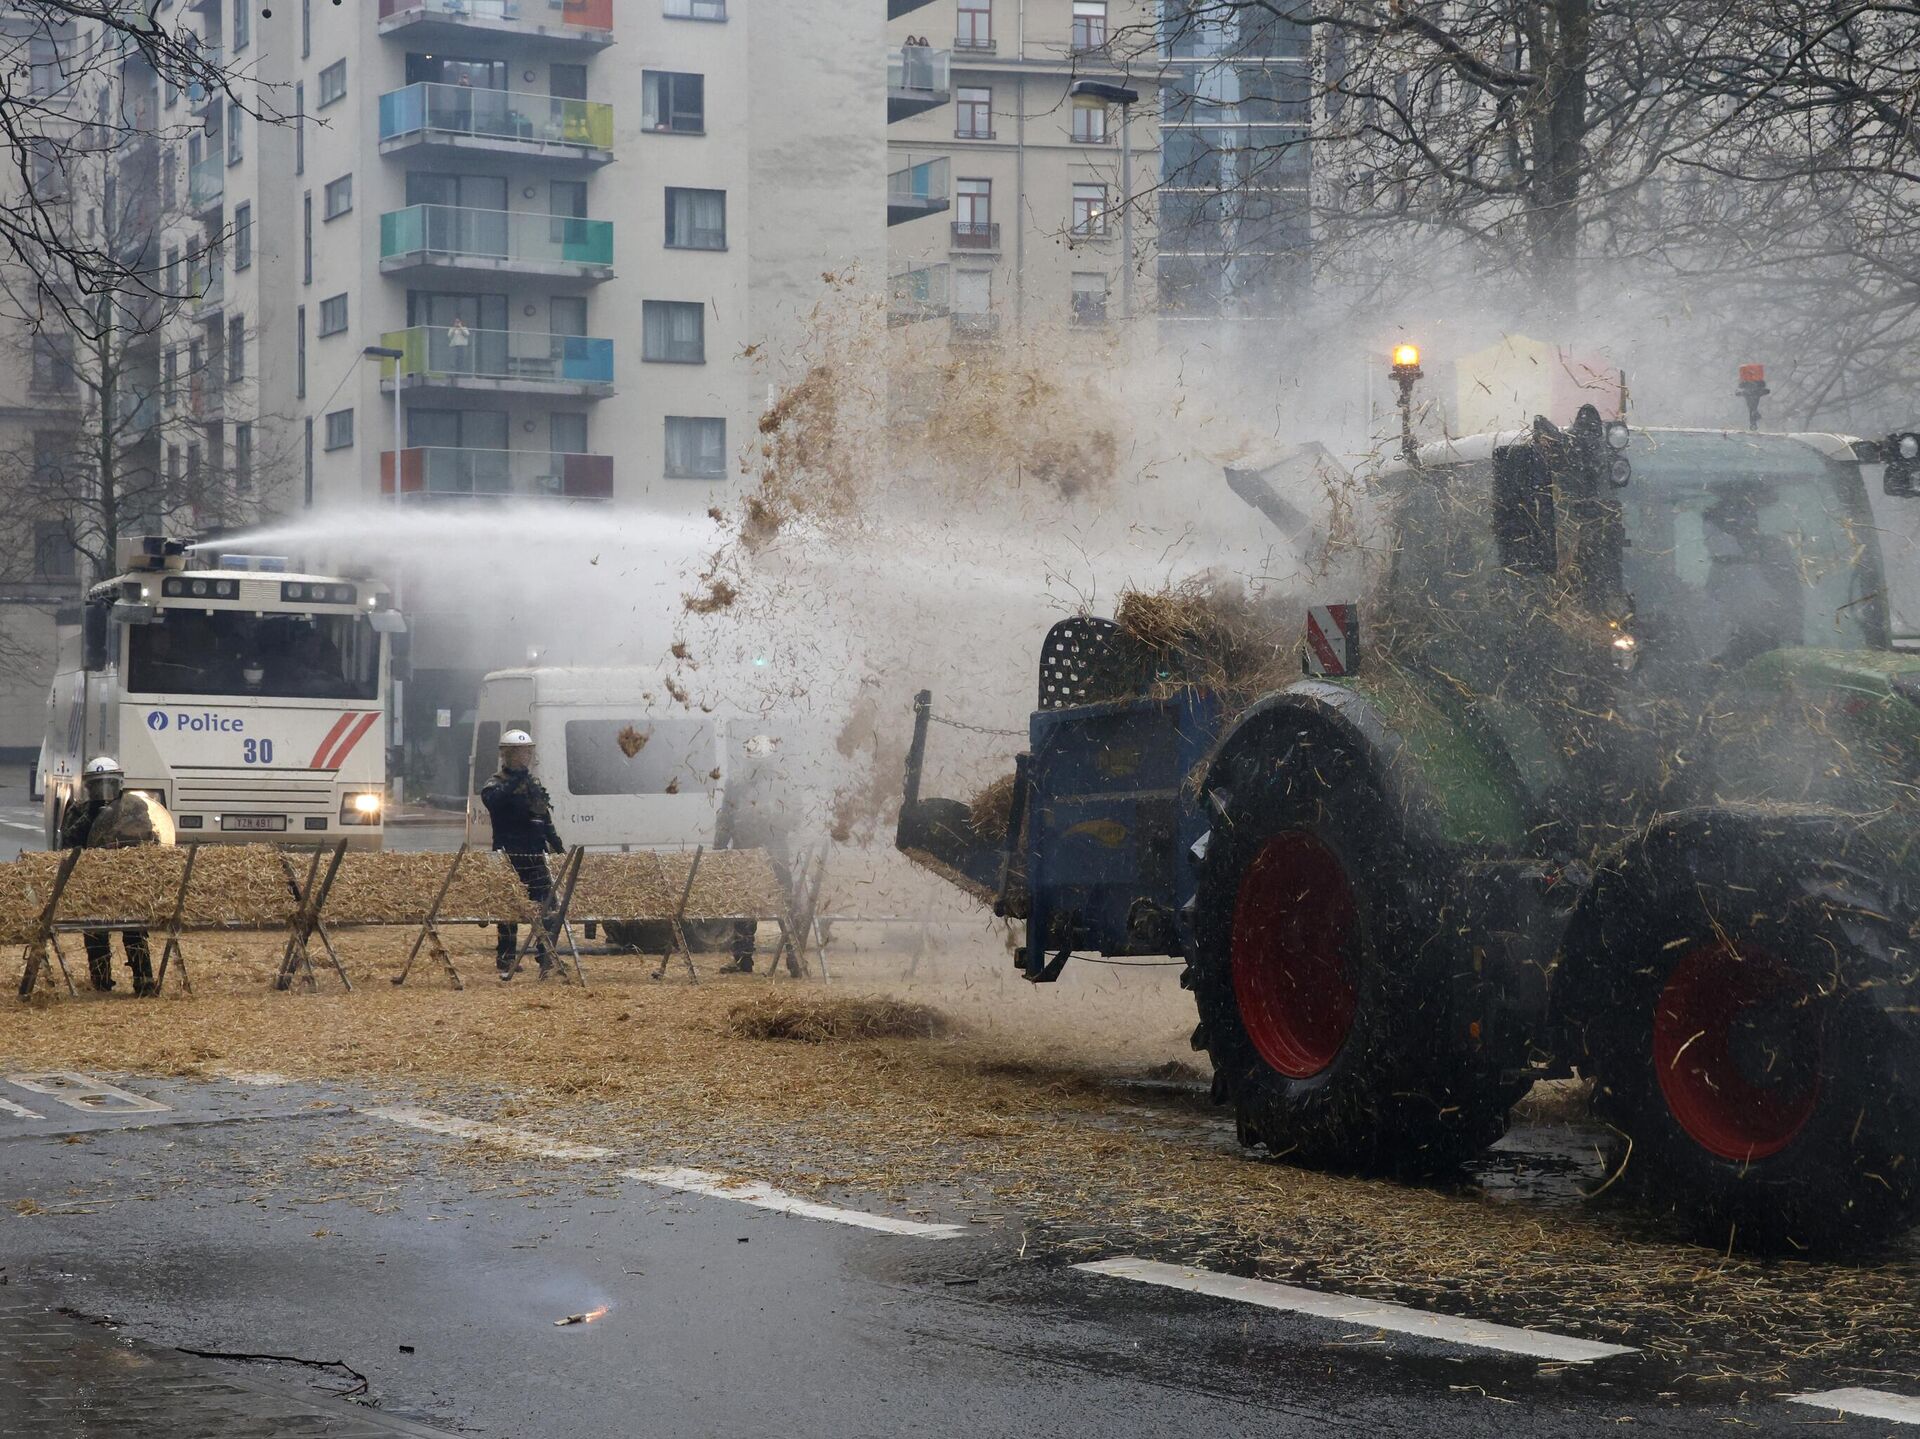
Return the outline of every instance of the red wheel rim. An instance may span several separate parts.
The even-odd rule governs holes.
[[[1721,939],[1691,948],[1676,965],[1655,1006],[1652,1052],[1660,1085],[1674,1119],[1697,1144],[1721,1158],[1744,1162],[1765,1158],[1787,1148],[1812,1116],[1819,1098],[1823,1028],[1813,986],[1769,953]]]
[[[1312,834],[1291,830],[1268,840],[1241,878],[1233,917],[1231,967],[1236,999],[1244,1028],[1262,1059],[1283,1075],[1301,1080],[1318,1074],[1331,1066],[1352,1031],[1357,1004],[1349,953],[1359,915],[1355,895],[1341,860]]]

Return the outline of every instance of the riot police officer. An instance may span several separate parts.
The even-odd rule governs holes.
[[[535,749],[532,736],[523,730],[508,730],[499,741],[499,768],[479,792],[492,826],[492,850],[505,853],[532,900],[544,906],[552,894],[552,881],[544,855],[564,851],[554,823],[549,792],[532,774]],[[518,925],[500,924],[497,930],[496,962],[502,982],[510,980],[518,941]],[[550,937],[540,926],[536,941],[540,978],[546,978],[553,965]]]
[[[113,757],[101,755],[88,762],[84,769],[85,797],[69,803],[61,829],[61,848],[110,849],[162,843],[162,837],[151,807],[155,802],[142,793],[124,791],[124,770]],[[156,994],[146,930],[127,929],[121,933],[136,996]],[[102,992],[113,989],[110,932],[89,930],[83,934],[91,987]]]

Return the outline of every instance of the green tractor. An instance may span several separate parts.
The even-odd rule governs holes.
[[[919,797],[931,696],[920,696],[898,847],[1027,925],[1019,965],[1044,982],[1074,953],[1183,956],[1217,1100],[1233,1105],[1242,1141],[1304,1163],[1413,1176],[1446,1172],[1501,1137],[1514,1101],[1538,1078],[1589,1077],[1595,1113],[1618,1136],[1608,1184],[1722,1246],[1834,1246],[1873,1242],[1920,1216],[1920,653],[1896,651],[1863,466],[1884,461],[1888,494],[1914,496],[1920,438],[1903,434],[1878,445],[1831,436],[1630,429],[1587,406],[1571,422],[1420,447],[1375,480],[1393,544],[1386,574],[1365,606],[1318,604],[1308,611],[1304,678],[1235,704],[1173,645],[1085,616],[1052,631],[1004,833],[984,835],[958,802]]]

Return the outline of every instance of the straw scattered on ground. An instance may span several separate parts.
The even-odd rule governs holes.
[[[745,1039],[798,1041],[808,1043],[855,1040],[938,1038],[954,1032],[954,1025],[942,1011],[921,1003],[866,996],[771,996],[759,997],[730,1008],[726,1021],[729,1033]]]

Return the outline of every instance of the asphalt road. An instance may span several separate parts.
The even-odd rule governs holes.
[[[1685,1355],[1635,1351],[1573,1363],[1494,1352],[1342,1312],[1327,1318],[1089,1272],[1064,1257],[1030,1252],[1018,1213],[944,1237],[871,1231],[856,1224],[953,1220],[930,1195],[908,1209],[872,1196],[844,1196],[847,1213],[811,1218],[749,1202],[752,1190],[701,1196],[623,1175],[619,1156],[475,1162],[484,1148],[346,1089],[114,1076],[131,1101],[0,1073],[0,1263],[10,1281],[156,1345],[342,1360],[366,1376],[380,1410],[450,1432],[506,1436],[1032,1435],[1423,1434],[1616,1434],[1623,1422],[1652,1432],[1797,1431],[1818,1422],[1845,1434],[1898,1433],[1904,1427],[1791,1404],[1762,1387],[1726,1386],[1709,1405],[1675,1397]],[[245,1365],[252,1379],[318,1392],[297,1368]],[[606,1306],[594,1323],[556,1328],[555,1319]],[[0,1403],[10,1363],[0,1330]],[[1126,1236],[1104,1236],[1110,1254],[1126,1255]],[[147,1433],[174,1434],[158,1413]]]

